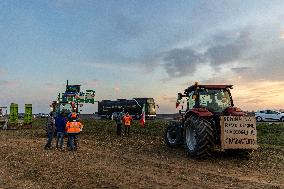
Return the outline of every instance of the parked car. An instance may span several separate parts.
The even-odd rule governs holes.
[[[280,111],[268,110],[260,110],[262,111],[257,111],[255,114],[256,119],[258,122],[263,121],[280,121],[284,122],[284,113],[278,112]]]
[[[18,113],[18,117],[19,119],[23,119],[24,117],[24,113]]]
[[[41,113],[40,112],[37,116],[37,117],[44,118],[48,118],[49,116],[49,114]]]

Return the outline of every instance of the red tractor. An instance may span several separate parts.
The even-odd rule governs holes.
[[[178,102],[185,100],[184,104],[182,104],[182,110],[180,110],[180,120],[173,122],[167,127],[165,133],[165,142],[170,147],[176,147],[184,144],[185,147],[189,155],[195,158],[202,158],[210,156],[213,148],[221,146],[221,129],[220,120],[221,116],[245,116],[244,112],[238,108],[234,107],[233,100],[230,91],[232,89],[232,85],[200,85],[197,83],[187,88],[184,92],[184,94],[178,93]],[[182,111],[185,104],[186,110]]]

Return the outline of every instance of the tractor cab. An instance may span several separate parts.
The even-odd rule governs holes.
[[[241,111],[239,108],[234,108],[233,100],[230,91],[231,88],[232,90],[232,85],[198,85],[198,83],[196,83],[196,84],[189,87],[184,91],[184,95],[180,93],[178,95],[178,101],[184,98],[185,96],[186,100],[186,111],[209,112],[211,116],[216,115],[220,116],[221,115],[239,115]],[[201,115],[200,113],[197,114]]]
[[[71,104],[73,103],[67,102],[53,101],[52,105],[51,106],[51,110],[57,115],[62,113],[63,111],[66,115],[70,114],[70,113],[75,111],[75,109],[74,105]]]

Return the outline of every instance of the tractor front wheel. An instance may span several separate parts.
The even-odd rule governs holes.
[[[166,146],[173,147],[178,147],[181,143],[181,128],[177,125],[173,123],[169,125],[165,130],[165,137],[164,135],[165,143],[168,145]]]
[[[185,147],[189,155],[195,158],[205,158],[211,155],[211,151],[214,144],[214,139],[213,130],[209,122],[205,119],[198,116],[192,115],[185,120],[184,139]]]

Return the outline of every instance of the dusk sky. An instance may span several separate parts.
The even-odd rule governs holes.
[[[12,102],[18,103],[22,113],[25,103],[33,103],[34,113],[43,112],[48,112],[51,101],[56,99],[58,92],[63,92],[67,79],[74,84],[82,84],[82,89],[96,89],[96,100],[141,97],[153,97],[160,106],[158,113],[169,113],[178,112],[175,108],[176,97],[178,92],[183,92],[185,88],[197,81],[201,84],[231,84],[235,86],[232,92],[235,101],[235,105],[245,110],[255,110],[268,108],[277,109],[284,109],[284,1],[251,0],[247,1],[239,0],[225,1],[201,0],[197,1],[147,0],[134,1],[114,0],[89,1],[85,0],[24,0],[1,0],[0,6],[0,106],[8,106]],[[83,108],[83,113],[92,113],[97,111],[97,105],[88,105]]]

